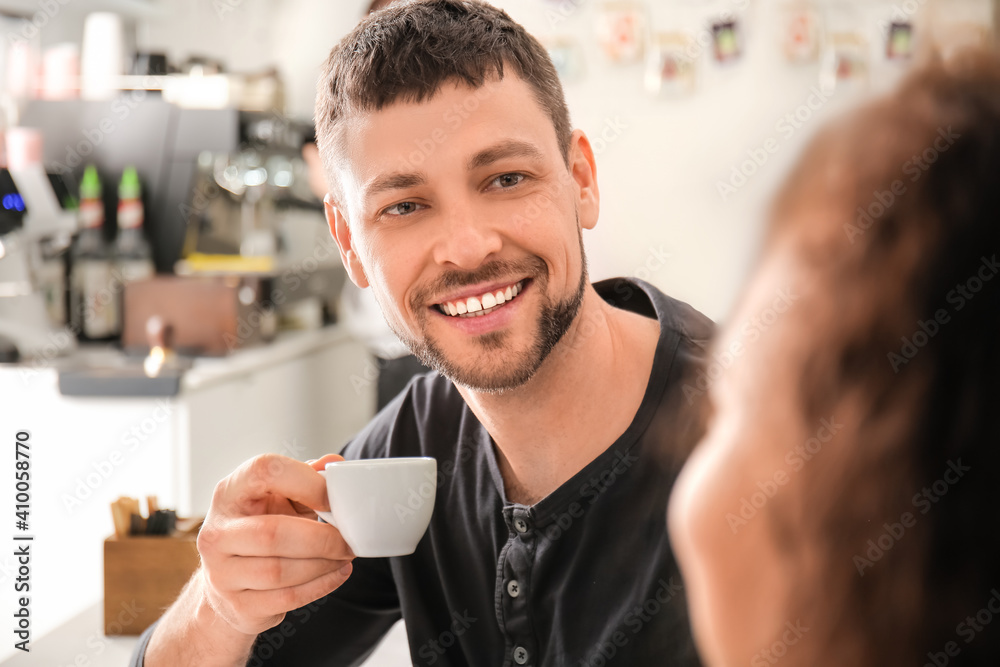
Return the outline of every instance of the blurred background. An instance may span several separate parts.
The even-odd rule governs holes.
[[[348,284],[310,182],[313,99],[318,68],[332,46],[366,14],[368,0],[0,0],[0,422],[4,439],[30,432],[31,476],[26,526],[10,532],[34,536],[30,589],[32,664],[121,664],[139,633],[190,572],[191,539],[136,536],[171,511],[180,518],[205,516],[216,482],[256,453],[275,452],[303,460],[338,450],[380,405],[379,385],[403,351],[385,332],[369,302]],[[997,14],[994,0],[495,0],[547,46],[562,76],[574,124],[588,134],[596,151],[603,210],[598,228],[584,236],[592,279],[626,275],[648,281],[718,320],[726,317],[753,262],[773,194],[809,138],[826,120],[893,86],[922,55],[995,39]],[[0,550],[0,609],[13,615],[18,563],[7,548]],[[121,496],[147,498],[142,525],[115,526],[110,505]],[[370,664],[408,664],[400,627]],[[0,647],[1,664],[29,664],[9,641]],[[14,482],[4,473],[0,498],[15,498]]]

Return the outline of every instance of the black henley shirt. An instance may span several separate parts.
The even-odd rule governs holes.
[[[530,507],[507,501],[493,442],[450,381],[435,373],[415,378],[342,452],[347,459],[430,455],[438,460],[438,485],[431,524],[414,553],[406,557],[355,559],[353,574],[342,587],[314,603],[288,613],[282,623],[258,636],[248,666],[339,666],[360,664],[397,620],[404,618],[413,665],[496,667],[541,666],[594,667],[690,666],[699,664],[690,632],[684,590],[666,533],[665,508],[675,478],[700,432],[689,398],[693,371],[701,361],[713,324],[701,314],[641,281],[615,279],[595,284],[599,294],[610,304],[659,319],[660,334],[643,400],[629,428],[599,456],[551,494]],[[138,667],[152,628],[143,635],[132,665]]]

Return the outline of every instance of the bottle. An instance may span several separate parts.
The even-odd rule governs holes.
[[[40,263],[36,275],[45,304],[50,323],[56,327],[62,327],[67,324],[66,293],[66,261],[67,249],[72,241],[68,234],[43,237],[39,242],[40,256]]]
[[[116,266],[124,283],[152,277],[155,273],[150,245],[144,237],[142,228],[144,217],[143,205],[140,197],[141,189],[138,175],[134,167],[128,166],[123,172],[118,191],[119,198],[117,219],[118,229],[115,251]]]
[[[58,328],[66,327],[69,323],[69,269],[70,251],[75,235],[69,231],[61,231],[53,235],[44,237],[40,240],[41,260],[38,273],[39,282],[51,323]],[[73,213],[79,221],[79,207],[77,197],[71,192],[65,176],[50,172],[47,177],[62,210]]]
[[[101,183],[95,166],[87,165],[80,184],[79,218],[81,229],[70,254],[70,325],[80,338],[86,340],[106,340],[114,338],[120,331],[119,298],[117,293],[122,288],[113,281],[111,248],[103,239],[104,210]]]

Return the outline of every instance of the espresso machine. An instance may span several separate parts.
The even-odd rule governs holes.
[[[59,312],[64,306],[62,264],[58,254],[68,246],[77,225],[76,211],[72,209],[70,188],[60,174],[47,173],[40,162],[0,169],[0,359],[11,361],[21,358],[50,359],[70,352],[76,348],[76,339],[64,325],[65,318]]]
[[[152,247],[157,276],[124,287],[121,347],[128,353],[144,354],[152,348],[147,330],[152,317],[164,322],[178,351],[187,355],[226,354],[240,347],[268,341],[282,328],[315,328],[333,320],[345,274],[322,214],[322,203],[310,192],[301,146],[311,126],[293,121],[276,112],[181,108],[150,92],[141,96],[127,94],[116,100],[29,101],[21,121],[45,136],[41,163],[77,179],[89,162],[104,174],[120,174],[126,166],[134,165],[142,179],[145,210],[144,230]],[[42,322],[36,296],[27,298],[35,303],[33,316],[9,299],[1,307],[13,314],[4,320],[0,336],[8,338],[30,321],[32,334],[18,334],[26,343],[46,345],[51,331],[37,337]],[[9,262],[2,275],[17,273],[22,278],[10,278],[5,292],[26,292],[27,263],[16,269]],[[105,187],[105,238],[116,226],[115,207]],[[210,320],[192,312],[193,299],[219,318]],[[4,243],[23,243],[39,235],[19,232]],[[39,206],[30,203],[23,216],[30,217]],[[33,244],[44,258],[45,247],[40,240]],[[18,221],[10,226],[19,230],[32,227]],[[108,128],[98,136],[94,128]]]
[[[312,328],[335,319],[338,300],[346,275],[323,215],[322,202],[310,191],[308,170],[301,151],[311,132],[311,126],[269,112],[240,112],[240,144],[232,151],[203,151],[199,156],[191,195],[187,207],[186,231],[181,260],[174,266],[178,275],[252,274],[263,281],[263,303],[273,306],[284,326]]]

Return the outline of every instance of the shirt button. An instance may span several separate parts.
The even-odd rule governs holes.
[[[519,582],[516,580],[510,580],[507,585],[507,591],[511,598],[517,598],[520,592]]]
[[[520,533],[526,533],[528,530],[528,524],[524,519],[519,517],[514,520],[514,525],[516,530]]]
[[[529,657],[527,649],[521,646],[519,646],[514,649],[513,654],[513,658],[515,663],[519,665],[523,665],[527,662]]]

